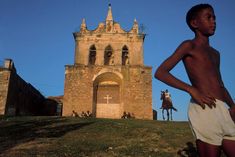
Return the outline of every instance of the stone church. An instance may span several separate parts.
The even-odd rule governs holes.
[[[152,100],[152,67],[146,66],[144,65],[143,54],[143,47],[145,34],[139,31],[138,24],[135,19],[132,29],[130,31],[126,31],[121,28],[120,24],[113,20],[111,5],[109,5],[108,12],[105,22],[100,23],[95,30],[88,30],[86,24],[85,19],[83,19],[80,27],[80,31],[73,33],[75,41],[75,52],[74,65],[65,65],[65,81],[64,88],[63,109],[62,116],[71,116],[74,112],[78,115],[86,113],[91,113],[93,117],[102,118],[113,118],[117,119],[121,118],[124,114],[128,114],[132,117],[139,119],[153,119]]]

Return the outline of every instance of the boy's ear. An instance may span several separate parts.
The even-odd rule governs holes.
[[[190,23],[193,28],[196,29],[198,28],[197,21],[196,19],[192,19]]]

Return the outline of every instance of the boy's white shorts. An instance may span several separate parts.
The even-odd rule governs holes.
[[[213,107],[211,110],[206,104],[206,108],[204,109],[199,105],[192,100],[190,101],[188,109],[188,116],[191,128],[196,138],[202,141],[213,145],[218,145],[219,147],[222,143],[222,140],[225,139],[231,140],[235,140],[235,125],[230,115],[228,110],[228,106],[224,102],[217,99],[216,100],[216,108]]]

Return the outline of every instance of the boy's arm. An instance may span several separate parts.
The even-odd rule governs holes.
[[[183,59],[183,57],[187,55],[190,51],[192,48],[192,43],[189,41],[185,41],[179,46],[173,54],[169,57],[160,65],[156,71],[154,76],[161,81],[171,86],[184,91],[189,92],[191,86],[180,80],[171,74],[170,72],[176,65],[179,62]]]
[[[225,101],[227,105],[231,108],[234,108],[235,111],[235,104],[230,94],[224,85],[223,84],[223,88],[222,86],[224,93]]]
[[[233,100],[227,89],[224,87],[225,92],[226,102],[229,106],[231,109],[232,107],[235,108],[235,105]]]
[[[235,110],[235,105],[233,100],[230,94],[224,85],[221,74],[220,69],[220,55],[218,52],[218,63],[219,77],[221,85],[221,86],[223,89],[226,103],[230,108],[234,108]]]
[[[229,112],[231,117],[235,124],[235,105],[233,100],[227,89],[224,87],[222,87],[224,91],[225,99],[226,103],[230,108],[229,107]]]
[[[190,94],[193,99],[204,109],[206,103],[211,109],[213,105],[214,107],[215,105],[215,99],[209,95],[203,95],[194,87],[180,80],[174,76],[170,73],[171,69],[173,69],[177,63],[183,59],[186,55],[189,55],[193,48],[193,43],[190,41],[186,41],[182,43],[170,57],[165,60],[158,68],[155,73],[155,78],[156,78],[165,83],[171,86],[184,91]]]

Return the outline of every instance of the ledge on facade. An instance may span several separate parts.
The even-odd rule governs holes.
[[[89,65],[79,64],[76,64],[72,65],[65,65],[66,68],[82,67],[92,68],[101,67],[106,68],[104,67],[110,68],[114,67],[112,68],[118,68],[116,67],[121,68],[131,68],[142,67],[150,69],[152,69],[152,66],[140,65]]]
[[[91,31],[87,31],[82,33],[80,32],[74,32],[73,35],[74,39],[78,38],[76,37],[82,37],[84,35],[95,35],[93,34],[102,35],[100,34],[105,35],[111,35],[118,34],[125,35],[130,36],[128,35],[133,35],[143,38],[144,41],[146,34],[142,33],[138,33],[138,34],[130,32],[116,33],[118,32],[99,32]]]

